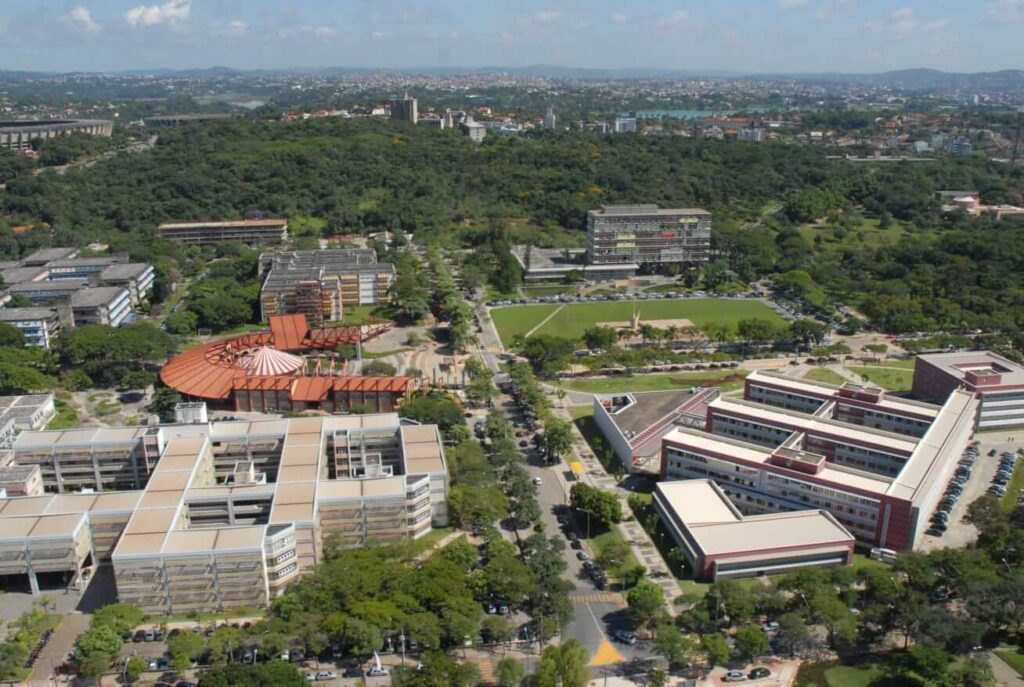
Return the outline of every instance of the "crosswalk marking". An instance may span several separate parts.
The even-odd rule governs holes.
[[[622,606],[624,604],[620,595],[612,593],[607,592],[603,593],[581,594],[570,596],[570,600],[574,603],[612,603]]]

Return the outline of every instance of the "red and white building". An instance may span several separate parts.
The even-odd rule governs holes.
[[[963,389],[975,394],[980,401],[979,430],[1024,429],[1024,366],[990,351],[978,351],[935,354],[917,356],[913,382],[913,393],[920,397],[942,402],[955,390]]]

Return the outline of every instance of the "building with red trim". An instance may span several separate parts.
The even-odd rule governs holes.
[[[979,401],[971,391],[956,389],[941,407],[889,396],[881,389],[849,384],[838,386],[789,378],[757,371],[747,377],[744,399],[719,398],[708,404],[704,430],[677,426],[662,439],[662,476],[667,479],[711,479],[742,513],[753,514],[819,509],[828,512],[864,546],[901,550],[913,549],[977,425]]]
[[[747,577],[787,572],[804,567],[825,567],[847,565],[852,561],[855,539],[828,511],[817,509],[744,516],[713,480],[682,480],[657,484],[653,503],[667,529],[681,549],[697,580],[713,581],[723,578]]]
[[[980,401],[979,430],[1024,429],[1024,366],[990,351],[933,354],[918,356],[914,367],[913,391],[915,395],[942,403],[954,390],[962,388],[976,394]]]
[[[160,372],[160,380],[189,399],[202,400],[215,407],[244,411],[279,413],[290,411],[319,410],[329,413],[348,413],[354,408],[370,412],[394,411],[416,384],[412,377],[380,377],[348,376],[336,373],[333,362],[305,360],[301,366],[295,367],[293,354],[332,350],[341,345],[366,341],[386,331],[389,325],[359,326],[310,329],[303,314],[270,317],[270,331],[255,332],[211,342],[190,349],[171,359]]]

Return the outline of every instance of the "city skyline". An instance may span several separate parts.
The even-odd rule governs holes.
[[[559,65],[576,68],[746,73],[874,72],[910,68],[929,68],[962,72],[1022,68],[1014,36],[1024,25],[1024,0],[915,1],[855,0],[735,0],[730,2],[654,0],[640,9],[604,0],[589,3],[523,0],[498,6],[457,0],[370,0],[282,2],[278,0],[48,0],[30,4],[0,0],[0,37],[9,49],[3,69],[63,71],[115,71],[129,69],[187,69],[223,65],[242,70],[335,67],[398,69],[406,68]]]

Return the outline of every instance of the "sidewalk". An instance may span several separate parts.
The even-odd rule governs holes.
[[[622,537],[630,546],[632,552],[637,561],[647,569],[647,579],[662,588],[665,596],[665,608],[672,617],[678,612],[673,603],[674,599],[682,594],[678,582],[672,574],[650,536],[636,519],[619,523],[616,527]],[[632,517],[632,512],[627,502],[628,497],[632,492],[620,487],[616,479],[608,474],[590,448],[585,439],[573,422],[564,400],[552,404],[552,410],[559,419],[569,422],[572,427],[573,440],[572,453],[586,468],[580,479],[591,486],[614,494],[619,497],[624,515]]]

